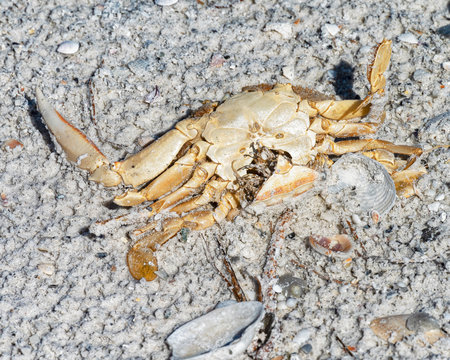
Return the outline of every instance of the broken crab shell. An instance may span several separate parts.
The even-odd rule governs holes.
[[[416,313],[412,314],[406,314],[383,317],[374,319],[370,324],[370,326],[374,333],[380,338],[393,344],[401,340],[406,336],[414,334],[422,334],[428,343],[433,344],[438,340],[446,335],[441,330],[436,320],[426,313]]]
[[[353,248],[353,244],[350,237],[345,234],[340,234],[327,237],[319,235],[313,235],[309,237],[309,242],[311,247],[320,253],[329,256],[333,255],[342,256],[348,256]]]
[[[258,325],[264,314],[262,303],[254,301],[246,301],[218,308],[185,324],[176,330],[167,338],[167,342],[172,350],[172,359],[187,359],[194,360],[235,359],[235,357],[245,351],[250,344],[255,334]]]
[[[353,213],[366,213],[374,211],[381,215],[385,214],[393,207],[396,197],[396,191],[394,182],[385,167],[378,162],[363,155],[351,153],[344,155],[338,160],[334,164],[331,169],[331,175],[327,189],[329,194],[334,195],[344,191],[345,195],[341,197],[347,210]]]

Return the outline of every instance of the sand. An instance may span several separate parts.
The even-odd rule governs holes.
[[[0,354],[2,359],[168,359],[171,354],[165,340],[177,327],[234,297],[206,254],[220,267],[218,242],[222,243],[248,299],[257,298],[251,276],[261,278],[272,227],[286,207],[294,211],[288,234],[278,258],[278,275],[293,275],[303,290],[294,294],[283,291],[275,296],[276,329],[269,352],[259,352],[259,358],[272,359],[281,354],[284,359],[351,358],[341,345],[349,346],[354,356],[362,359],[449,358],[450,339],[445,338],[432,345],[421,346],[420,335],[410,336],[392,346],[376,336],[368,326],[375,317],[418,312],[430,313],[445,331],[450,332],[449,291],[449,149],[432,147],[449,143],[449,83],[448,10],[444,1],[403,0],[351,2],[345,1],[180,1],[164,8],[149,1],[58,1],[4,1],[0,4],[0,82],[2,90],[0,140],[0,256]],[[386,119],[375,137],[403,144],[422,146],[427,152],[416,165],[426,166],[428,173],[417,182],[417,196],[400,200],[375,224],[368,216],[353,217],[358,241],[350,265],[315,252],[306,242],[310,234],[332,235],[343,231],[342,224],[353,215],[339,199],[328,197],[320,186],[297,201],[261,210],[247,209],[232,222],[175,237],[157,253],[162,277],[152,282],[133,280],[127,269],[125,255],[132,241],[127,233],[138,225],[91,226],[96,222],[131,212],[112,205],[111,199],[125,189],[110,189],[89,181],[87,173],[69,163],[47,129],[36,106],[35,87],[40,87],[50,102],[98,145],[109,159],[118,160],[138,151],[207,100],[219,101],[247,86],[262,83],[289,82],[343,98],[364,97],[367,92],[366,67],[371,60],[372,47],[385,38],[393,39],[393,51],[387,86]],[[77,53],[65,56],[57,51],[58,45],[69,40],[80,43]],[[88,81],[92,82],[96,117],[91,117],[92,109]],[[6,146],[9,139],[17,139],[23,146]],[[251,359],[246,352],[235,359]]]

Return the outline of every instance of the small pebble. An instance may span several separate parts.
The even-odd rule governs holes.
[[[403,42],[412,44],[416,44],[418,43],[418,39],[413,34],[409,33],[405,33],[398,36],[398,40]]]
[[[57,51],[62,54],[67,55],[75,54],[79,49],[80,45],[77,41],[64,41],[58,46]]]
[[[178,0],[155,0],[155,3],[160,6],[169,6],[177,3]]]
[[[445,196],[442,192],[441,194],[440,194],[435,197],[435,201],[440,201],[444,200]]]
[[[417,69],[413,74],[413,79],[416,81],[420,82],[424,82],[430,79],[431,78],[431,74],[427,70],[421,69]]]
[[[311,337],[314,332],[314,329],[312,328],[306,328],[301,330],[295,335],[295,336],[292,341],[296,344],[301,345],[305,344]]]
[[[50,276],[54,274],[54,272],[55,268],[53,264],[49,263],[42,263],[38,265],[38,269],[44,274]]]
[[[338,34],[340,30],[340,29],[337,25],[333,24],[325,24],[325,28],[330,35],[334,36]]]
[[[283,292],[282,291],[282,287],[280,285],[276,284],[273,286],[273,288],[274,292],[279,293]]]
[[[439,202],[435,202],[433,203],[429,205],[428,204],[428,208],[430,211],[437,212],[439,210],[440,204]]]
[[[305,345],[301,347],[301,352],[302,350],[305,354],[309,354],[312,350],[312,346],[309,344],[305,344]]]
[[[445,70],[450,70],[450,61],[446,61],[448,62],[443,62],[442,65]]]
[[[440,214],[440,218],[443,223],[445,223],[447,216],[446,212],[443,212]]]
[[[297,303],[297,300],[293,298],[288,298],[286,302],[286,305],[291,308],[292,308],[296,307]]]
[[[289,80],[294,80],[295,78],[295,71],[293,67],[294,66],[286,66],[282,68],[282,72],[283,76],[287,78]]]

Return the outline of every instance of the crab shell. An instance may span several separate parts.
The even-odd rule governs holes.
[[[328,155],[340,155],[351,152],[360,152],[382,163],[394,177],[399,189],[410,191],[413,181],[424,172],[403,172],[413,163],[395,159],[395,154],[419,155],[421,150],[413,146],[396,145],[386,141],[368,138],[335,142],[334,138],[356,137],[373,134],[384,119],[383,107],[371,105],[372,101],[383,97],[386,80],[383,73],[387,69],[391,54],[391,41],[385,40],[378,45],[367,75],[370,85],[370,93],[362,100],[336,100],[311,90],[286,84],[252,86],[218,106],[210,105],[196,112],[193,117],[178,122],[175,127],[140,152],[124,160],[112,164],[86,136],[61,116],[47,101],[40,90],[36,90],[38,105],[45,121],[70,160],[91,173],[90,179],[108,186],[115,186],[121,183],[137,187],[148,184],[140,190],[132,189],[114,199],[120,206],[132,206],[151,200],[150,217],[166,209],[179,215],[160,224],[154,221],[135,231],[135,235],[145,234],[129,251],[127,259],[131,274],[137,279],[153,280],[156,276],[157,263],[154,251],[184,228],[201,230],[225,219],[232,219],[242,205],[250,201],[272,203],[301,194],[314,186],[317,175],[316,169],[333,163]]]

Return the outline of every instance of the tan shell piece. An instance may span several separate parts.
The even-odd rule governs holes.
[[[320,253],[329,256],[335,255],[342,256],[346,256],[350,253],[353,248],[353,244],[350,237],[345,234],[338,234],[328,237],[317,235],[313,235],[309,237],[309,241],[312,248],[313,248]]]
[[[437,321],[429,315],[425,313],[415,313],[411,314],[393,315],[374,319],[370,324],[370,327],[377,336],[384,340],[394,344],[401,340],[406,336],[414,334],[423,334],[424,338],[429,344],[433,344],[441,338],[446,336],[439,327]]]

